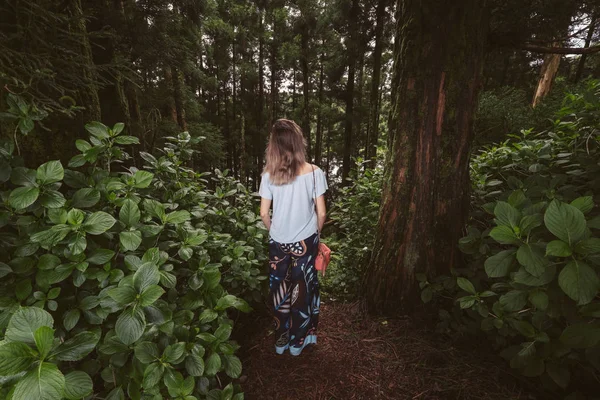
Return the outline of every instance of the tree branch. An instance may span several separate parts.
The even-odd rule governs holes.
[[[526,43],[518,45],[519,48],[525,50],[537,53],[558,54],[592,54],[600,51],[600,44],[596,44],[592,46],[585,48],[556,47],[549,47],[536,45],[534,44]]]

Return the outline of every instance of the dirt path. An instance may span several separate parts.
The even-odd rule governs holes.
[[[377,321],[360,312],[358,306],[349,304],[328,304],[322,306],[318,343],[316,347],[308,348],[298,357],[293,357],[287,353],[281,357],[274,352],[272,331],[266,328],[246,338],[244,345],[248,350],[243,358],[244,372],[243,386],[246,400],[295,400],[406,399],[502,399],[536,399],[519,388],[512,377],[493,362],[480,359],[476,355],[457,350],[450,345],[433,339],[433,335],[415,326],[409,320]],[[262,317],[256,324],[271,328],[269,317]]]

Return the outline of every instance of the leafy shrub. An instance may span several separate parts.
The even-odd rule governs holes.
[[[567,389],[571,383],[600,372],[600,302],[598,298],[600,261],[600,216],[592,198],[600,193],[600,137],[598,133],[600,109],[600,84],[592,82],[586,92],[568,95],[564,106],[558,113],[551,130],[535,135],[527,130],[520,136],[486,149],[472,160],[473,210],[468,235],[459,241],[461,250],[469,256],[468,267],[453,272],[454,277],[441,276],[429,279],[423,275],[419,276],[423,300],[442,303],[444,297],[450,296],[456,300],[452,313],[440,309],[440,329],[468,332],[484,331],[513,366],[527,376],[541,376],[544,383],[551,387]]]
[[[352,181],[351,185],[341,188],[338,196],[331,208],[330,217],[334,224],[331,234],[327,236],[327,242],[333,249],[331,262],[326,275],[322,280],[323,290],[329,294],[344,299],[352,298],[358,293],[361,277],[368,263],[374,241],[375,230],[378,220],[378,215],[381,193],[383,171],[381,167],[356,172],[357,176]]]
[[[125,166],[130,158],[122,146],[137,144],[137,138],[123,134],[123,124],[117,124],[111,129],[96,121],[85,126],[91,137],[75,142],[80,154],[72,158],[67,169],[58,161],[50,161],[34,169],[25,168],[18,157],[13,156],[13,143],[5,143],[0,149],[0,180],[2,184],[0,277],[0,328],[4,337],[0,345],[0,397],[10,399],[80,399],[93,394],[108,399],[243,399],[239,386],[229,382],[241,375],[241,362],[235,355],[238,345],[230,339],[233,323],[228,312],[251,310],[245,299],[259,299],[263,277],[258,269],[265,258],[263,248],[265,234],[257,214],[257,204],[246,188],[219,171],[211,177],[217,189],[208,191],[208,174],[200,174],[185,166],[193,154],[187,132],[170,139],[159,157],[140,152],[145,164],[143,169]]]

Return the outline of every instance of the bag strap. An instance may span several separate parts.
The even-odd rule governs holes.
[[[314,208],[317,218],[317,229],[318,227],[318,208],[316,194],[316,184],[315,171],[315,167],[314,165],[310,165],[312,166],[313,184],[313,191],[314,195],[313,198],[314,204]],[[318,228],[317,230],[320,240],[320,232]]]

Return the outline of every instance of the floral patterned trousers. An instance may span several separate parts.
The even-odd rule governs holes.
[[[269,284],[275,322],[276,340],[276,351],[281,354],[289,347],[291,355],[298,355],[306,345],[316,343],[320,301],[319,285],[317,273],[315,266],[315,257],[317,253],[319,242],[319,235],[316,233],[308,238],[294,243],[279,243],[271,239],[269,240],[270,276]]]

